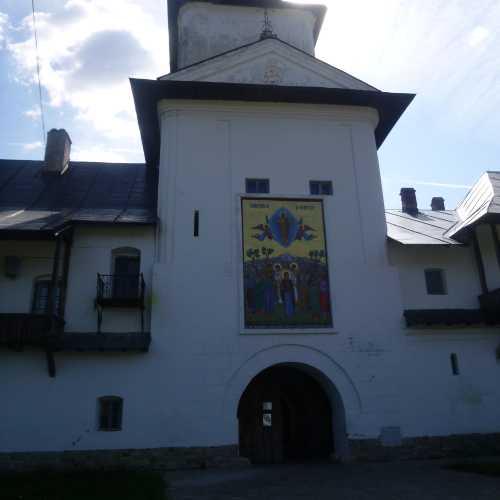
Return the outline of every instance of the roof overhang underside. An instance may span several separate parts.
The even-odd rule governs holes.
[[[414,98],[414,94],[330,88],[266,85],[204,82],[164,81],[140,79],[130,79],[146,162],[150,167],[159,164],[160,134],[157,107],[159,100],[170,99],[258,102],[314,104],[368,107],[376,110],[379,115],[379,122],[375,131],[376,145],[380,147],[400,117]]]

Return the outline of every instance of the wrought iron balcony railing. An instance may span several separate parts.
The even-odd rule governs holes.
[[[97,274],[97,288],[96,305],[104,307],[117,307],[144,308],[145,283],[142,273],[138,274],[113,274],[111,275]]]
[[[21,350],[25,347],[40,347],[53,350],[58,348],[62,337],[64,322],[56,316],[45,314],[15,313],[0,314],[0,346],[5,346],[12,349]]]

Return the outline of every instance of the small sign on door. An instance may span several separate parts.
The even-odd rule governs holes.
[[[272,415],[268,413],[264,413],[263,416],[262,422],[264,427],[271,427],[272,425]]]

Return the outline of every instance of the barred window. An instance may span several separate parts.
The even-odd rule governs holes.
[[[123,399],[118,396],[103,396],[98,399],[99,422],[98,423],[100,431],[118,431],[122,429]]]
[[[52,283],[50,278],[46,277],[36,278],[33,291],[32,313],[37,314],[48,314],[49,299],[52,288]],[[56,287],[54,301],[55,299],[54,311],[57,311],[60,301],[60,292],[61,290],[60,285]]]

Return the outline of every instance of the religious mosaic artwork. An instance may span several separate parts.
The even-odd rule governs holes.
[[[332,326],[329,279],[322,200],[263,198],[242,198],[242,204],[244,311],[246,328],[326,328]]]

